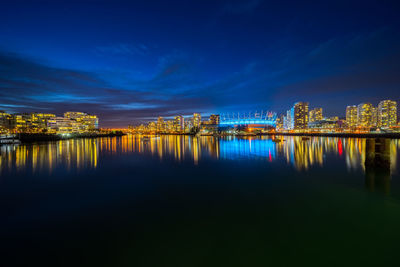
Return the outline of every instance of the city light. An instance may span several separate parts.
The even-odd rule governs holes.
[[[203,116],[199,113],[195,113],[191,116],[181,115],[174,116],[169,119],[159,116],[157,120],[136,126],[129,126],[127,132],[134,134],[178,134],[201,135],[250,135],[276,133],[289,134],[304,133],[322,134],[331,133],[360,134],[371,133],[397,133],[400,129],[397,120],[397,101],[383,100],[376,107],[370,103],[365,103],[347,106],[344,118],[338,116],[324,117],[322,107],[314,108],[309,111],[309,102],[297,102],[284,114],[278,115],[274,112],[226,113]],[[67,138],[73,134],[94,133],[99,131],[99,120],[97,116],[82,112],[65,112],[63,117],[48,113],[9,114],[0,110],[0,134],[16,133],[45,134],[57,134]]]

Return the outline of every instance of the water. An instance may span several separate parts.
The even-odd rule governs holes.
[[[38,264],[56,266],[298,266],[398,266],[397,252],[400,235],[400,211],[399,140],[392,140],[388,148],[390,168],[366,168],[364,163],[368,148],[365,139],[337,138],[315,138],[304,140],[300,137],[286,137],[284,142],[276,143],[270,137],[228,138],[219,139],[212,137],[164,136],[145,139],[139,135],[109,138],[68,140],[54,142],[0,147],[0,237],[3,266],[32,266]]]

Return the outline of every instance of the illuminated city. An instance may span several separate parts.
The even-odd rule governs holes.
[[[273,112],[265,111],[238,113],[211,114],[207,120],[201,120],[202,116],[198,113],[194,113],[193,116],[185,116],[179,115],[172,119],[165,119],[162,117],[158,117],[157,121],[151,121],[146,124],[142,124],[138,126],[131,126],[127,129],[130,133],[147,134],[189,134],[212,135],[247,135],[262,134],[307,133],[314,134],[319,133],[323,134],[336,133],[359,134],[359,135],[371,133],[400,133],[400,129],[397,117],[397,102],[392,100],[382,100],[376,107],[369,103],[363,103],[356,106],[348,106],[344,112],[344,117],[335,116],[331,117],[323,117],[323,108],[314,108],[309,111],[309,103],[303,102],[298,102],[285,114],[278,116]]]
[[[0,133],[55,133],[59,134],[66,133],[81,133],[92,132],[98,130],[98,120],[97,116],[81,112],[66,112],[63,117],[56,116],[55,114],[33,113],[17,114],[9,114],[3,111],[0,111]]]
[[[1,267],[27,266],[76,267],[315,267],[399,266],[398,252],[400,233],[400,122],[398,105],[400,98],[400,2],[391,0],[342,1],[202,0],[2,0],[0,11],[0,237]]]

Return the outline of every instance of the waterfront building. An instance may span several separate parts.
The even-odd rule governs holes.
[[[288,110],[286,114],[286,116],[284,116],[283,122],[283,126],[285,130],[289,130],[293,129],[292,126],[292,117],[291,110]]]
[[[69,118],[63,117],[51,117],[47,122],[48,132],[53,133],[67,134],[70,133],[76,133],[80,132],[80,130],[79,123]]]
[[[358,110],[357,106],[353,105],[354,106],[347,106],[346,111],[346,121],[347,125],[349,128],[353,128],[357,127],[358,115],[357,117]]]
[[[39,131],[43,131],[43,130],[47,129],[47,124],[49,120],[56,117],[56,115],[55,114],[45,113],[31,113],[30,123],[30,127]]]
[[[276,130],[279,130],[284,129],[284,123],[285,117],[286,116],[282,115],[276,119]]]
[[[147,127],[150,132],[155,133],[157,130],[157,123],[155,122],[149,122],[148,125],[148,127]]]
[[[163,117],[159,116],[161,117],[158,117],[157,124],[157,131],[160,132],[165,132],[166,125],[165,124]]]
[[[360,127],[364,127],[366,128],[371,127],[373,126],[373,122],[374,116],[373,118],[374,109],[373,105],[370,103],[362,103],[358,105],[357,110],[357,125]]]
[[[309,122],[314,122],[319,121],[323,119],[323,109],[321,108],[316,108],[312,109],[309,113]]]
[[[213,114],[211,115],[210,115],[209,119],[209,123],[213,125],[219,125],[220,121],[220,115],[217,115]]]
[[[195,127],[200,128],[201,124],[201,114],[197,113],[194,113],[193,116],[193,123],[192,121],[193,125],[191,126]]]
[[[304,102],[296,102],[291,110],[291,121],[292,127],[290,128],[297,130],[302,130],[307,128],[308,126],[309,105],[309,103],[305,102]]]
[[[332,120],[325,119],[321,120],[315,121],[309,123],[309,129],[312,129],[313,131],[322,132],[330,132],[337,131],[340,127],[341,126],[339,121],[337,120]]]
[[[182,132],[184,129],[184,117],[180,115],[178,116],[176,116],[174,120],[174,130],[178,132]]]
[[[39,113],[23,113],[21,114],[10,115],[9,117],[10,123],[9,122],[9,127],[17,132],[26,132],[33,133],[42,132],[47,130],[47,126],[48,120],[49,120],[55,117],[55,114]]]
[[[17,132],[30,132],[31,130],[31,118],[30,114],[26,113],[21,113],[23,114],[14,114],[12,118],[12,128]]]
[[[4,111],[0,111],[0,131],[3,132],[10,130],[12,127],[12,115],[7,113]]]
[[[378,121],[378,108],[376,107],[372,107],[372,114],[371,123],[371,127],[377,127]]]
[[[64,115],[65,118],[72,119],[78,122],[82,127],[81,131],[92,131],[98,129],[98,118],[96,115],[92,115],[82,112],[68,112],[64,113]]]
[[[397,101],[385,100],[379,103],[377,110],[377,126],[382,128],[386,128],[393,127],[397,125]]]
[[[170,132],[174,132],[175,128],[174,127],[175,121],[173,120],[168,120],[166,123],[166,128],[167,132],[172,133]]]

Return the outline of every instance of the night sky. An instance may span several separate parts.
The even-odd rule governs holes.
[[[380,100],[389,99],[400,101],[400,10],[397,1],[267,1],[258,0],[238,1],[110,1],[33,1],[1,0],[0,15],[0,109],[9,112],[49,112],[61,115],[65,111],[83,111],[100,115],[100,127],[125,127],[130,124],[151,120],[158,116],[189,115],[196,111],[205,115],[233,111],[272,110],[280,113],[289,109],[295,101],[309,101],[311,107],[323,106],[325,114],[344,116],[345,106],[368,101],[376,105]]]

